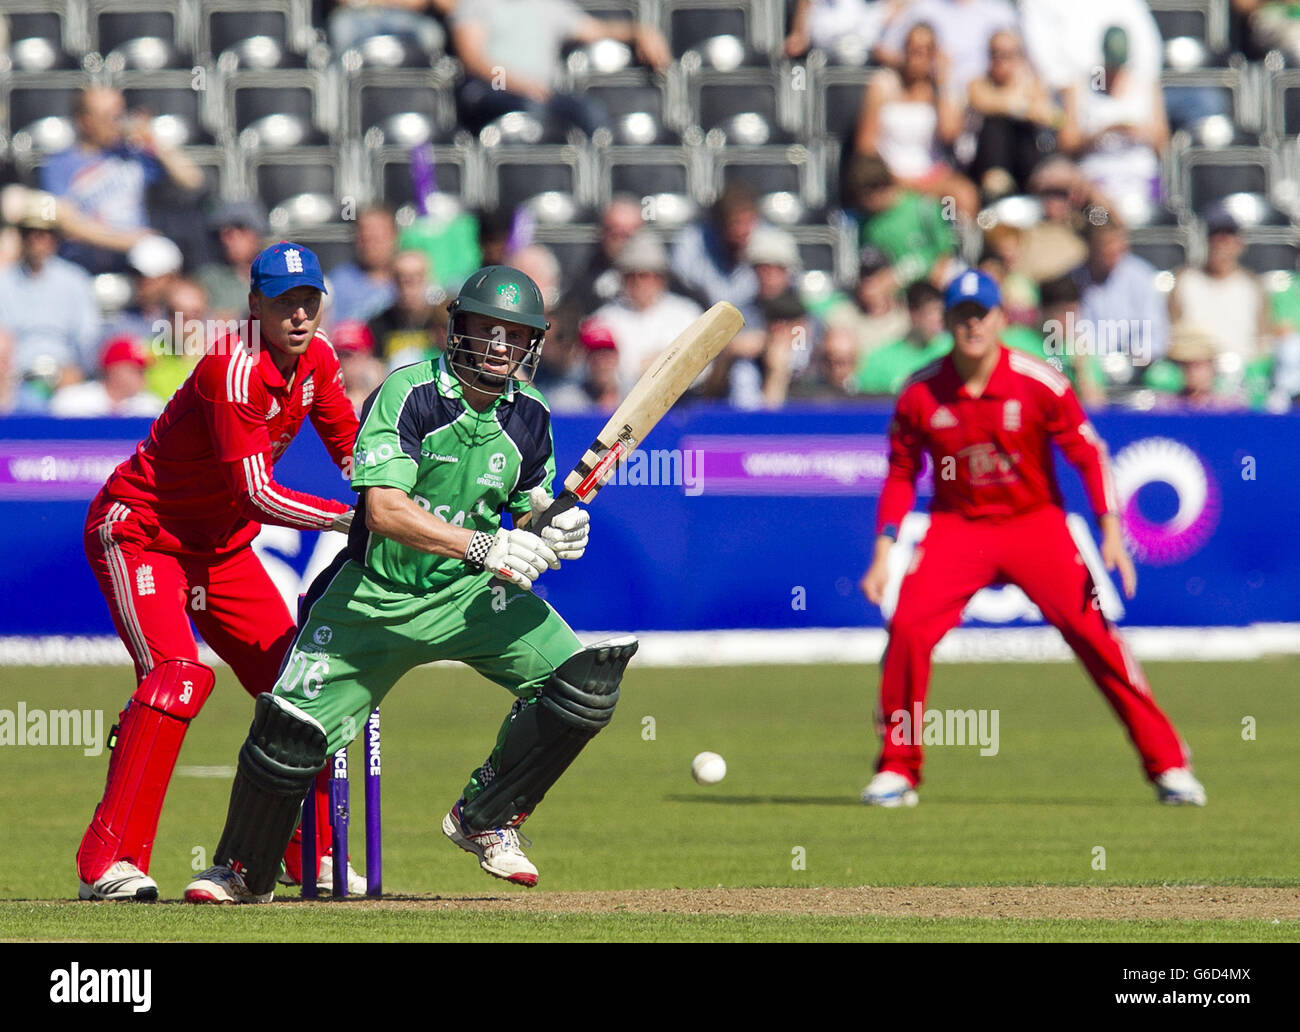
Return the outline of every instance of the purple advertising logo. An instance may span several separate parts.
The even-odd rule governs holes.
[[[1140,439],[1124,448],[1114,458],[1113,469],[1116,488],[1120,498],[1125,533],[1136,558],[1151,565],[1171,565],[1184,561],[1204,547],[1217,527],[1222,508],[1219,488],[1207,466],[1193,450],[1180,442],[1164,437]],[[1160,482],[1172,489],[1177,500],[1177,510],[1165,521],[1151,520],[1140,510],[1139,497],[1144,487]]]
[[[704,493],[715,495],[786,496],[878,496],[889,471],[888,440],[884,435],[703,435],[683,438],[681,449],[702,454],[702,479]],[[917,485],[923,495],[930,491],[928,476]]]
[[[136,445],[134,441],[74,440],[0,440],[0,500],[45,501],[90,500],[120,462],[133,452]]]

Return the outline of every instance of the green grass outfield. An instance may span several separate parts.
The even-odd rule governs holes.
[[[876,670],[836,665],[629,671],[618,713],[526,826],[546,894],[574,893],[571,913],[551,899],[544,910],[528,910],[527,893],[488,878],[437,830],[442,815],[487,749],[510,702],[507,692],[460,669],[423,669],[408,676],[384,706],[385,889],[405,901],[377,906],[364,901],[231,909],[67,903],[76,894],[75,849],[101,789],[108,753],[89,758],[77,747],[0,745],[0,939],[471,940],[475,939],[690,940],[1267,941],[1300,939],[1294,906],[1277,918],[1266,909],[1201,920],[1178,916],[1125,920],[1085,908],[1075,917],[1012,911],[992,917],[800,913],[796,907],[747,913],[626,912],[584,908],[582,892],[788,887],[933,886],[1300,886],[1300,801],[1296,794],[1300,661],[1281,659],[1245,663],[1148,664],[1153,690],[1191,744],[1211,801],[1205,810],[1159,807],[1117,722],[1081,671],[1069,664],[936,666],[931,705],[999,711],[998,755],[980,757],[978,746],[932,746],[920,807],[906,811],[873,811],[856,802],[876,746],[869,720]],[[151,868],[165,899],[176,900],[194,871],[207,865],[224,819],[230,776],[195,776],[195,769],[232,767],[251,715],[251,703],[223,669],[212,698],[187,739],[163,816]],[[2,668],[0,710],[103,709],[106,733],[131,686],[126,668]],[[723,753],[730,768],[722,784],[704,789],[689,779],[690,759],[705,748]],[[353,857],[363,865],[360,754],[354,749]],[[1255,739],[1242,738],[1247,717]]]

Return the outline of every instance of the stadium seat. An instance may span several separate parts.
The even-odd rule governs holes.
[[[690,86],[691,107],[695,120],[706,132],[716,130],[724,136],[727,142],[748,145],[783,142],[792,139],[786,128],[778,73],[772,70],[747,69],[729,73],[706,72],[697,76]]]
[[[354,47],[339,56],[344,69],[351,74],[367,70],[378,70],[391,71],[403,69],[417,69],[428,70],[441,53],[424,49],[414,38],[394,35],[376,35],[362,40]]]
[[[176,19],[169,10],[125,10],[116,9],[99,14],[94,35],[96,48],[104,57],[107,70],[111,73],[127,70],[151,72],[166,69],[187,68],[192,66],[193,59],[187,48],[178,45]]]
[[[716,37],[731,36],[738,40],[746,53],[764,40],[762,29],[755,24],[755,4],[712,0],[664,0],[660,6],[660,25],[669,42],[674,57],[679,59],[689,51]]]
[[[824,177],[817,172],[811,151],[799,144],[786,147],[775,146],[750,148],[728,147],[710,151],[712,158],[710,181],[716,195],[732,179],[744,181],[760,198],[774,194],[787,194],[798,200],[805,211],[825,204]],[[794,220],[802,220],[801,212],[794,215]]]
[[[433,144],[433,188],[437,193],[455,197],[466,207],[473,207],[482,202],[477,190],[481,177],[473,174],[478,165],[475,153],[466,144],[443,142]],[[415,187],[412,174],[412,157],[409,149],[383,148],[373,152],[370,157],[374,190],[380,200],[395,208],[415,202]]]
[[[598,191],[598,199],[601,206],[607,205],[614,194],[630,194],[640,198],[656,225],[666,230],[676,228],[693,218],[704,195],[689,150],[681,147],[660,146],[656,147],[611,147],[601,152]]]
[[[354,238],[356,233],[353,224],[300,227],[294,234],[295,242],[301,243],[316,253],[328,278],[328,272],[340,265],[355,260]]]
[[[284,51],[292,50],[288,10],[271,10],[274,4],[264,4],[261,10],[241,8],[231,10],[215,9],[209,4],[205,4],[205,11],[200,30],[200,46],[204,54],[217,56],[230,50],[242,42],[255,37],[262,37],[272,40]]]
[[[65,4],[38,0],[13,0],[13,4],[6,3],[5,8],[9,24],[9,43],[8,54],[12,71],[18,73],[40,73],[78,68],[78,62],[69,49],[69,34],[65,26]]]
[[[538,225],[533,238],[534,243],[543,244],[553,252],[560,266],[562,287],[565,291],[575,286],[575,278],[588,266],[599,246],[600,231],[598,226],[587,224],[569,225]]]
[[[855,131],[866,85],[876,68],[832,66],[817,68],[810,60],[808,88],[806,92],[812,99],[811,134],[815,136],[831,137],[839,141],[851,140]]]
[[[579,82],[591,75],[612,74],[628,70],[636,64],[636,58],[631,46],[621,41],[610,39],[601,39],[594,42],[565,48],[564,53],[566,69],[573,82]]]
[[[1280,137],[1294,139],[1300,135],[1300,69],[1281,69],[1273,73],[1268,81],[1269,95],[1269,116],[1268,127],[1272,133]]]
[[[678,113],[673,110],[667,95],[667,84],[652,73],[641,69],[630,69],[625,72],[596,76],[584,80],[579,89],[582,95],[592,98],[605,108],[616,131],[624,116],[631,114],[647,114],[653,120],[655,132],[652,139],[623,139],[618,142],[633,143],[663,142],[662,134],[678,124]]]
[[[363,138],[371,129],[378,129],[385,144],[411,146],[432,138],[454,123],[454,115],[449,94],[425,73],[415,72],[412,82],[395,84],[361,83],[351,93],[352,106],[348,129],[355,138]],[[397,73],[388,73],[389,80]]]
[[[1192,211],[1199,214],[1204,212],[1215,202],[1231,194],[1242,193],[1269,194],[1278,164],[1276,153],[1264,146],[1236,146],[1217,150],[1190,150],[1179,156],[1179,164],[1181,177],[1180,196]]]
[[[536,148],[507,147],[487,153],[489,172],[486,185],[491,192],[487,202],[495,207],[514,208],[538,194],[549,191],[557,191],[571,194],[582,204],[589,195],[580,167],[580,158],[575,149],[567,146],[549,146]]]
[[[1228,0],[1147,0],[1162,38],[1167,40],[1179,37],[1188,37],[1200,40],[1216,51],[1223,51],[1228,45]]]
[[[208,129],[203,104],[208,93],[192,89],[189,84],[189,72],[181,73],[186,81],[170,85],[161,84],[157,73],[129,75],[117,83],[123,91],[128,109],[148,111],[154,123],[154,132],[161,139],[174,146],[215,145],[216,139]]]
[[[1293,229],[1280,232],[1276,231],[1256,231],[1243,233],[1246,247],[1241,260],[1242,265],[1256,273],[1265,274],[1278,271],[1294,272],[1300,259],[1300,234]]]
[[[1130,249],[1135,254],[1147,260],[1158,269],[1169,270],[1187,264],[1194,254],[1192,234],[1188,227],[1175,223],[1153,224],[1132,228],[1129,234]]]
[[[641,197],[662,193],[689,195],[695,193],[691,165],[688,154],[679,147],[616,148],[602,156],[602,185],[608,188],[602,191],[602,204],[606,203],[614,193],[629,193]]]
[[[57,49],[63,49],[66,43],[64,22],[67,11],[67,5],[56,0],[35,0],[13,0],[4,6],[8,23],[10,45],[25,39],[44,39]]]
[[[310,72],[251,72],[228,78],[226,85],[226,107],[232,131],[239,134],[250,129],[254,130],[247,139],[247,146],[284,146],[319,144],[324,142],[324,133],[317,121],[318,97],[316,82]]]
[[[1269,198],[1261,194],[1245,193],[1238,193],[1225,196],[1220,203],[1221,208],[1229,214],[1244,229],[1255,229],[1291,226],[1291,220],[1287,213],[1278,208]]]
[[[339,177],[335,164],[324,164],[317,162],[292,161],[289,156],[282,155],[275,158],[262,159],[258,157],[252,158],[256,196],[269,208],[273,208],[289,198],[304,193],[332,196],[336,196]]]
[[[1149,241],[1142,239],[1134,239],[1129,242],[1132,253],[1144,259],[1160,270],[1172,270],[1188,264],[1188,250],[1185,244],[1174,240]]]
[[[70,146],[76,138],[71,116],[78,90],[87,84],[84,77],[76,73],[66,72],[24,77],[11,87],[8,93],[9,128],[13,150],[21,162],[25,151],[53,153]],[[34,81],[49,82],[52,74],[61,74],[66,85],[37,86]]]
[[[583,9],[586,14],[604,20],[639,20],[642,16],[642,7],[639,0],[576,0],[578,6]]]
[[[1246,102],[1248,92],[1246,64],[1238,55],[1227,56],[1213,52],[1201,41],[1187,36],[1166,40],[1164,55],[1164,68],[1161,74],[1162,89],[1171,118],[1171,129],[1187,128],[1175,119],[1176,112],[1185,106],[1184,102],[1195,99],[1194,109],[1202,111],[1212,108],[1216,113],[1230,115],[1237,126],[1256,131],[1261,127],[1262,115],[1259,105]],[[1213,102],[1207,103],[1209,94],[1213,94]]]

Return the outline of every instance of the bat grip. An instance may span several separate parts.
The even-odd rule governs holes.
[[[577,506],[580,500],[575,493],[566,490],[553,500],[551,505],[539,516],[529,522],[526,528],[530,533],[540,535],[542,531],[552,523],[556,517]]]

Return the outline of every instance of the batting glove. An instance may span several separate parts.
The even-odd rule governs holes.
[[[552,524],[541,532],[540,537],[550,545],[560,560],[569,560],[581,558],[587,546],[589,537],[589,514],[587,510],[575,507],[556,517]],[[553,500],[541,486],[531,489],[528,496],[532,518],[534,522],[549,508]]]
[[[335,531],[345,534],[349,533],[355,514],[355,509],[349,509],[335,517],[329,529]]]
[[[556,569],[560,567],[559,558],[549,545],[538,536],[519,529],[507,530],[503,528],[496,532],[482,560],[483,568],[526,590],[532,590],[533,583],[547,568]],[[475,550],[475,541],[481,537],[476,533],[470,545],[470,554]]]

